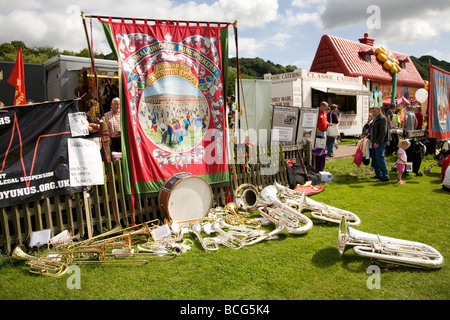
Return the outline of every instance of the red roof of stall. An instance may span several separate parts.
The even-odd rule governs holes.
[[[377,58],[375,51],[377,49],[373,45],[374,39],[370,38],[366,33],[364,38],[357,42],[333,36],[327,35],[322,36],[321,40],[317,49],[316,54],[310,69],[311,72],[316,72],[325,73],[329,71],[332,72],[342,73],[347,76],[356,77],[361,76],[365,79],[378,82],[392,82],[393,76],[383,65]],[[405,68],[400,71],[397,76],[397,85],[405,85],[422,88],[425,84],[422,78],[408,55],[396,52],[392,52],[393,56],[398,60],[405,63]],[[369,54],[370,62],[366,61],[366,54]]]

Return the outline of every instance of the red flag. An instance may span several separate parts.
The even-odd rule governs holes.
[[[16,62],[9,78],[7,82],[15,87],[15,92],[14,105],[26,105],[25,88],[25,84],[24,69],[22,53],[22,49],[19,47],[17,54]]]

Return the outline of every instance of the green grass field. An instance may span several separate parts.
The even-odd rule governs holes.
[[[151,260],[147,265],[80,265],[80,289],[70,289],[71,275],[67,274],[57,278],[52,278],[30,274],[23,261],[12,262],[8,256],[2,256],[0,260],[0,300],[16,299],[73,300],[333,300],[448,300],[450,296],[450,273],[448,264],[438,270],[428,270],[403,267],[391,269],[381,269],[379,289],[370,287],[374,274],[367,269],[372,265],[369,259],[358,256],[349,248],[341,258],[337,250],[338,225],[327,223],[317,223],[306,235],[282,234],[279,238],[236,250],[221,246],[217,252],[204,252],[195,236],[188,236],[195,242],[190,250],[178,257],[168,260]],[[368,167],[357,168],[350,158],[328,160],[326,170],[333,174],[333,182],[326,185],[322,193],[311,196],[315,200],[356,213],[363,222],[356,229],[375,234],[425,243],[439,250],[447,260],[450,253],[448,242],[450,230],[449,206],[450,194],[442,190],[438,166],[433,167],[430,174],[419,177],[413,175],[405,178],[406,185],[395,184],[396,173],[391,173],[391,181],[387,183],[371,180]],[[431,165],[435,161],[428,155],[422,162],[422,166]],[[390,169],[396,158],[390,157],[387,162]]]

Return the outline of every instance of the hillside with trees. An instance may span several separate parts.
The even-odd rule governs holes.
[[[18,48],[22,48],[24,63],[35,63],[42,64],[49,59],[58,55],[65,55],[83,57],[90,57],[87,48],[81,50],[76,52],[66,50],[62,51],[56,48],[50,46],[34,47],[27,47],[25,43],[21,41],[12,41],[9,43],[4,43],[0,44],[0,61],[15,61]],[[297,67],[293,65],[284,66],[257,57],[257,58],[239,58],[241,75],[242,79],[259,79],[263,78],[265,74],[269,73],[274,74],[293,72]],[[430,63],[442,69],[450,71],[450,62],[440,60],[428,55],[419,58],[412,56],[410,57],[420,74],[424,80],[429,80],[429,65]],[[228,92],[234,92],[234,81],[237,76],[237,59],[234,57],[229,59],[229,70],[228,68],[229,80],[227,86]],[[95,58],[113,60],[114,58],[112,53],[106,54],[94,52]]]

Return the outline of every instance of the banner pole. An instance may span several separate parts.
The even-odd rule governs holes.
[[[91,48],[85,19],[86,17],[84,11],[81,11],[81,15],[86,39],[89,56],[90,58],[91,70],[94,76],[94,96],[97,102],[101,101],[100,100],[98,96],[98,81],[95,66],[93,53]],[[101,111],[102,117],[103,115],[103,107]]]

